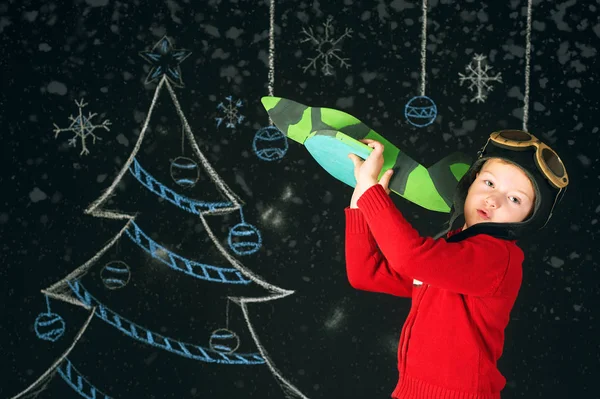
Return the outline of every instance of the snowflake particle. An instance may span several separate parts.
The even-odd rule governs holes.
[[[234,104],[232,100],[232,96],[229,96],[225,98],[228,100],[228,104],[224,105],[222,101],[216,108],[223,111],[223,117],[215,118],[217,122],[217,126],[218,128],[225,119],[226,122],[226,127],[229,128],[234,129],[236,125],[241,123],[245,117],[239,113],[239,109],[244,105],[240,99]]]
[[[341,67],[348,68],[350,65],[346,62],[349,58],[341,58],[338,54],[341,50],[337,46],[342,39],[346,37],[351,37],[352,30],[347,28],[344,34],[342,35],[336,40],[330,38],[332,26],[330,25],[333,19],[331,15],[323,25],[325,37],[316,38],[311,27],[308,32],[303,27],[302,32],[306,37],[301,43],[311,41],[314,45],[318,53],[315,57],[309,58],[311,62],[303,68],[305,73],[312,65],[316,70],[316,64],[317,60],[322,59],[323,66],[320,68],[324,75],[328,76],[333,75],[333,68],[329,61],[333,57],[339,61]]]
[[[90,120],[98,114],[89,113],[87,117],[83,116],[82,109],[87,105],[82,99],[79,103],[76,99],[75,102],[79,109],[79,114],[75,117],[72,115],[68,117],[72,124],[67,128],[60,128],[58,125],[54,124],[54,128],[55,138],[57,138],[60,132],[71,132],[75,135],[69,140],[69,144],[74,147],[76,146],[77,139],[81,138],[82,150],[80,154],[81,155],[90,153],[86,146],[86,139],[88,136],[92,136],[93,145],[97,139],[100,140],[102,139],[93,134],[93,131],[98,128],[103,128],[108,131],[110,131],[108,126],[111,124],[109,120],[105,120],[101,125],[93,125]]]
[[[500,73],[493,77],[488,76],[487,72],[492,68],[483,61],[488,57],[477,54],[474,57],[472,62],[466,67],[467,75],[459,73],[461,86],[464,81],[470,81],[469,89],[471,90],[475,87],[477,87],[477,95],[471,99],[471,101],[484,102],[487,97],[487,93],[494,89],[487,83],[490,81],[502,82]]]

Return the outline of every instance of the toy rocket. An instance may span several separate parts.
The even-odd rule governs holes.
[[[355,188],[354,165],[347,155],[352,152],[365,160],[373,149],[357,140],[366,139],[376,140],[384,145],[384,164],[379,177],[391,167],[394,171],[388,187],[390,191],[424,208],[435,211],[449,213],[451,208],[454,191],[459,181],[469,168],[471,163],[470,157],[458,152],[449,155],[428,168],[412,159],[383,137],[356,118],[342,111],[319,107],[310,107],[288,99],[267,96],[260,99],[276,127],[290,139],[304,145],[313,158],[332,176],[350,186]]]

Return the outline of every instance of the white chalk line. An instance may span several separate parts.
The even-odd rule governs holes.
[[[27,395],[33,395],[30,397],[36,397],[43,389],[44,391],[46,385],[53,376],[59,366],[70,353],[78,342],[83,334],[85,332],[95,313],[96,308],[93,307],[86,321],[80,330],[72,343],[65,351],[39,378],[23,391],[10,399],[22,399],[28,397]],[[30,392],[44,382],[46,383],[36,392]]]
[[[526,43],[526,59],[525,74],[525,91],[524,95],[523,116],[523,130],[527,132],[527,127],[529,108],[530,80],[531,37],[532,8],[532,0],[528,0],[527,13]]]
[[[422,5],[423,16],[422,19],[421,44],[421,82],[420,95],[425,96],[426,69],[426,53],[427,31],[427,0],[423,0]]]
[[[274,35],[274,28],[275,6],[275,0],[270,0],[270,15],[269,22],[270,20],[269,33],[269,85],[268,87],[270,96],[273,96],[274,88],[274,54],[275,50]]]
[[[249,318],[248,310],[245,303],[252,302],[247,300],[247,298],[229,298],[238,303],[242,310],[247,325],[251,335],[261,355],[265,360],[267,366],[279,382],[279,383],[284,385],[283,389],[287,399],[309,399],[301,391],[285,379],[277,368],[272,363],[266,351],[260,342],[258,336],[255,331]]]

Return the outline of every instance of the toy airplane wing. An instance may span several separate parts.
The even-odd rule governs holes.
[[[444,158],[427,169],[402,152],[394,145],[356,118],[342,111],[327,108],[311,107],[286,99],[267,96],[261,100],[270,117],[279,130],[289,138],[305,146],[318,163],[329,173],[337,179],[352,187],[356,186],[353,163],[346,155],[353,153],[364,159],[368,156],[372,149],[359,141],[361,139],[371,139],[381,142],[384,146],[384,163],[381,174],[391,168],[395,171],[389,183],[390,191],[418,205],[430,210],[448,213],[452,205],[453,194],[458,182],[470,167],[471,158],[458,152]]]

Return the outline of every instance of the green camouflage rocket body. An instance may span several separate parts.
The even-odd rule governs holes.
[[[393,144],[356,118],[342,111],[328,108],[307,106],[288,99],[266,96],[261,99],[262,103],[276,127],[290,139],[308,147],[309,141],[317,136],[328,136],[346,144],[349,152],[353,149],[363,148],[358,154],[373,150],[356,140],[371,139],[380,142],[384,145],[384,163],[381,174],[392,168],[394,173],[389,185],[390,191],[426,209],[449,213],[452,205],[452,199],[457,183],[470,166],[471,159],[464,154],[454,153],[430,167],[426,168],[402,152]],[[343,181],[352,186],[352,181]]]

